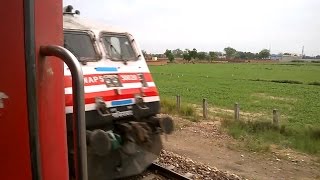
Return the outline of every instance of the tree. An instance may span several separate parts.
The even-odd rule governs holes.
[[[245,52],[246,59],[250,59],[248,60],[252,59],[251,60],[256,58],[255,54],[250,52]]]
[[[166,57],[170,56],[170,54],[172,54],[171,50],[166,49],[165,53],[163,53],[167,56]]]
[[[193,59],[197,58],[197,51],[194,47],[192,51],[188,50],[189,56]]]
[[[229,47],[225,47],[227,48],[224,48],[224,50],[226,54],[226,56],[228,59],[236,57],[235,56],[237,51],[233,48]]]
[[[146,51],[144,50],[142,50],[142,53],[145,59],[147,59],[147,55],[148,55]]]
[[[260,51],[259,54],[259,58],[264,59],[271,57],[270,56],[270,51],[268,49],[264,49]]]
[[[207,52],[198,52],[197,55],[198,59],[201,60],[205,60],[208,55]]]
[[[213,51],[211,51],[210,50],[209,55],[211,61],[217,59],[218,57],[218,53]]]
[[[218,56],[216,57],[223,56],[223,53],[221,52],[216,52],[214,53]]]
[[[235,58],[238,59],[247,59],[246,54],[245,53],[241,51],[237,51],[235,55]]]
[[[182,58],[183,57],[183,53],[184,53],[181,49],[177,48],[179,49],[172,50],[172,55],[173,53],[174,57],[178,58]]]
[[[210,61],[208,62],[212,61],[210,55],[207,53],[206,52],[205,60]]]
[[[189,63],[191,59],[192,59],[188,52],[184,52],[183,55],[183,59],[188,61]]]
[[[165,54],[167,58],[168,58],[170,62],[173,62],[174,60],[175,59],[173,53],[172,55],[172,51],[167,49],[164,54]]]

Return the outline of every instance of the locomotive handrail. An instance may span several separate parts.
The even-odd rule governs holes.
[[[76,180],[88,180],[87,163],[86,135],[85,113],[84,90],[84,81],[82,69],[80,64],[76,57],[72,53],[66,49],[60,46],[54,45],[50,45],[46,46],[40,46],[40,54],[43,56],[54,56],[59,58],[65,62],[69,68],[71,73],[72,79],[73,106],[73,133],[75,141],[74,142],[74,146],[75,154],[74,158],[76,171]]]

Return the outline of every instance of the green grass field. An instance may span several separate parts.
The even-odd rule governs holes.
[[[240,104],[241,111],[247,115],[246,120],[253,121],[272,121],[272,109],[278,109],[281,115],[280,118],[281,125],[292,133],[284,137],[286,143],[299,149],[316,153],[320,153],[320,86],[318,86],[320,81],[320,64],[312,63],[292,63],[290,64],[175,64],[163,66],[154,66],[150,67],[154,79],[159,89],[161,98],[170,98],[174,99],[175,95],[180,94],[182,99],[182,103],[201,104],[203,98],[207,98],[209,104],[214,105],[214,107],[225,110],[232,110],[235,102]],[[312,142],[306,145],[304,142],[295,142],[295,137],[298,132],[303,139],[303,136],[312,136]],[[217,112],[215,111],[213,115],[228,118],[232,118],[232,114],[228,116],[225,111]],[[316,143],[316,147],[310,149],[299,146],[310,146],[310,144]],[[307,133],[312,131],[312,135]]]

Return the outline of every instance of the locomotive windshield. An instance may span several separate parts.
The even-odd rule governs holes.
[[[132,44],[127,36],[123,34],[103,34],[102,38],[106,49],[107,53],[112,60],[121,60],[125,61],[130,60],[137,60],[137,56],[132,46]]]
[[[64,33],[64,47],[74,54],[79,60],[80,61],[86,61],[95,60],[99,59],[94,47],[92,40],[89,34],[88,34],[84,32],[79,32],[67,31],[65,32]]]

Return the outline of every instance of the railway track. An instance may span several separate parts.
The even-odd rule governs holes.
[[[191,179],[180,174],[176,172],[166,168],[163,166],[153,163],[142,173],[138,175],[130,177],[118,179],[121,180],[191,180]]]
[[[169,180],[169,179],[172,180],[191,180],[191,179],[184,176],[178,173],[164,167],[155,163],[152,163],[148,168],[147,170],[157,175],[159,175]]]
[[[121,179],[122,180],[181,180],[189,180],[193,179],[198,180],[206,179],[229,180],[240,180],[244,179],[234,174],[222,171],[210,166],[196,162],[195,162],[188,158],[181,156],[169,151],[163,150],[160,154],[159,158],[157,159],[156,163],[151,164],[145,171],[138,175],[133,176]]]

